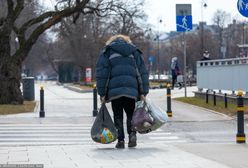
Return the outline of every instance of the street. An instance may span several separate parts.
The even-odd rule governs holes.
[[[204,165],[217,168],[236,167],[247,168],[248,162],[244,159],[248,152],[247,145],[236,144],[236,119],[201,108],[174,101],[172,103],[173,117],[162,127],[156,131],[144,135],[138,134],[138,145],[135,151],[127,148],[122,152],[113,148],[115,144],[102,145],[94,143],[90,137],[90,129],[94,119],[92,116],[92,93],[79,93],[71,91],[54,83],[43,83],[45,90],[45,106],[46,118],[39,119],[39,108],[37,108],[35,113],[31,113],[3,116],[0,117],[0,163],[20,163],[24,164],[37,163],[42,163],[49,167],[82,167],[79,165],[87,165],[87,167],[128,167],[132,166],[145,167],[159,167],[164,166],[171,167],[205,167]],[[149,99],[162,108],[166,110],[166,102],[165,89],[158,89],[156,90],[150,90]],[[175,89],[172,93],[172,97],[179,97],[185,94],[182,90]],[[234,159],[235,161],[230,160],[234,153],[228,153],[228,149],[233,150],[238,157]],[[36,99],[38,102],[39,96],[39,88],[40,84],[36,84]],[[188,89],[190,96],[196,88],[193,87]],[[110,104],[108,104],[108,109],[112,115]],[[248,128],[246,123],[245,130],[247,135]],[[223,156],[221,152],[226,152]]]

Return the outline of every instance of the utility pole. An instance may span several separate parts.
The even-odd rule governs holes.
[[[162,23],[162,19],[159,20],[158,33],[157,39],[158,47],[158,57],[157,55],[158,59],[157,57],[157,63],[158,75],[158,79],[160,82],[160,24]]]
[[[201,3],[201,23],[200,27],[201,31],[201,57],[203,55],[204,49],[204,23],[203,25],[204,21],[204,17],[203,8],[206,8],[207,6],[207,4],[203,1],[205,0],[202,0]]]
[[[183,45],[184,60],[184,84],[185,88],[184,86],[185,90],[185,97],[187,97],[187,65],[186,60],[187,62],[186,48],[186,39],[185,32],[183,32],[183,42],[184,40]]]
[[[191,4],[176,4],[176,16],[177,32],[183,32],[183,51],[184,69],[184,81],[185,93],[185,97],[187,97],[187,63],[186,46],[187,48],[186,39],[186,32],[192,30],[192,19],[191,8]]]

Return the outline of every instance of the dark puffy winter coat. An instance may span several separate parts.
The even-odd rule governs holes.
[[[133,45],[119,39],[112,42],[112,43],[105,47],[98,59],[96,67],[96,75],[97,89],[100,96],[105,96],[106,100],[109,101],[122,97],[122,96],[132,98],[136,100],[139,98],[139,95],[144,94],[144,95],[148,94],[149,88],[148,72],[147,71],[144,64],[144,61],[141,55],[141,51]]]

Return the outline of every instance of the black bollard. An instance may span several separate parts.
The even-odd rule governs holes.
[[[170,84],[167,84],[167,113],[168,117],[172,117],[171,102],[171,91]]]
[[[243,92],[241,91],[239,91],[237,95],[238,96],[237,99],[237,128],[238,126],[237,130],[236,141],[238,143],[246,143],[246,137],[244,131],[244,107]]]
[[[97,92],[96,85],[94,85],[93,88],[93,117],[97,116],[98,112],[97,107]]]
[[[208,101],[209,97],[209,93],[208,95],[209,90],[206,90],[206,102],[208,105],[209,99]]]
[[[228,102],[227,98],[227,94],[225,92],[224,96],[225,108],[229,107],[228,106],[227,102]]]
[[[214,90],[213,94],[213,98],[214,106],[216,106],[216,92]]]
[[[44,90],[42,85],[40,88],[40,110],[39,114],[40,118],[44,118],[45,117],[44,104]]]

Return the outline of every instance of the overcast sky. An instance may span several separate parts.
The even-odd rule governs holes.
[[[145,12],[147,13],[148,17],[148,23],[152,24],[152,29],[156,30],[165,31],[167,32],[172,30],[176,30],[176,4],[192,4],[192,10],[193,24],[196,23],[200,23],[198,22],[202,20],[201,11],[202,9],[203,11],[203,21],[207,21],[207,24],[212,24],[212,20],[214,12],[219,9],[223,10],[231,14],[231,22],[234,18],[235,19],[243,21],[246,19],[248,22],[248,19],[240,15],[237,9],[237,1],[239,0],[145,0]],[[50,6],[53,1],[54,0],[41,0],[46,6]],[[201,5],[203,1],[207,3],[207,7],[205,8],[201,8],[202,5]],[[162,23],[160,25],[159,23],[159,19],[162,19]]]
[[[148,22],[150,23],[154,26],[153,29],[158,29],[158,27],[160,31],[165,31],[167,32],[172,30],[176,30],[176,11],[175,13],[176,8],[176,4],[192,4],[192,11],[193,23],[199,23],[200,20],[201,22],[201,3],[203,0],[146,0],[146,3],[145,10],[148,16]],[[216,10],[219,9],[223,10],[231,14],[231,20],[234,19],[240,20],[244,21],[246,19],[248,22],[248,18],[246,18],[239,14],[238,10],[237,9],[237,0],[205,0],[207,4],[207,8],[203,9],[203,20],[208,22],[206,23],[211,25],[212,21],[213,15]],[[159,25],[159,18],[161,18],[163,22]]]

